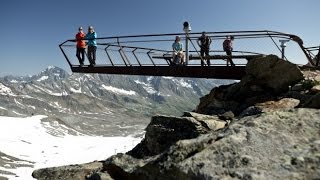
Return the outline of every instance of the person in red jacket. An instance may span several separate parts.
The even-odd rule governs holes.
[[[82,66],[84,65],[85,51],[86,44],[84,40],[83,40],[85,37],[85,33],[83,31],[82,27],[79,27],[79,31],[76,35],[77,45],[76,55],[79,61],[81,67]]]

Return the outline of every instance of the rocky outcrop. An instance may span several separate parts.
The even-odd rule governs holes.
[[[125,154],[118,154],[108,158],[98,170],[94,169],[87,175],[87,179],[111,179],[171,180],[181,179],[186,180],[201,179],[297,179],[320,179],[320,112],[319,107],[320,97],[319,93],[313,90],[318,84],[316,78],[319,74],[306,71],[300,71],[298,67],[274,56],[269,56],[264,59],[256,59],[250,60],[247,66],[247,75],[238,83],[222,86],[215,88],[207,95],[201,98],[196,112],[185,112],[182,117],[162,116],[154,116],[147,127],[145,137],[135,148]]]
[[[241,83],[244,85],[254,85],[265,90],[271,91],[273,93],[277,94],[282,93],[288,91],[289,86],[294,84],[298,82],[303,79],[303,75],[297,65],[291,63],[283,60],[274,55],[268,55],[270,56],[253,59],[249,61],[246,67],[246,75]]]
[[[246,70],[246,74],[240,82],[231,85],[216,87],[207,95],[201,98],[198,106],[196,112],[204,114],[216,114],[223,113],[227,111],[231,111],[237,115],[242,115],[247,114],[249,108],[251,112],[254,108],[256,112],[264,110],[269,110],[283,108],[306,107],[300,105],[308,102],[311,96],[309,92],[311,88],[315,88],[316,83],[312,84],[318,75],[309,72],[304,74],[297,66],[287,61],[280,59],[273,55],[269,56],[250,60],[247,65]],[[309,79],[313,77],[309,87],[306,87],[306,83],[305,79]]]
[[[129,155],[121,154],[111,157],[104,163],[104,167],[114,179],[164,179],[168,180],[173,179],[182,179],[186,180],[191,179],[316,179],[320,178],[320,140],[319,128],[320,110],[308,109],[293,109],[269,112],[257,117],[251,116],[240,119],[229,126],[228,130],[223,132],[219,131],[209,133],[190,140],[182,140],[177,142],[166,151],[159,155],[143,159],[137,159]]]
[[[184,139],[190,139],[195,138],[202,134],[205,134],[213,130],[218,130],[223,128],[227,125],[227,121],[220,120],[218,116],[211,116],[198,114],[196,113],[186,112],[184,117],[157,116],[153,117],[150,123],[147,127],[145,137],[142,142],[135,147],[135,148],[128,152],[128,154],[136,158],[139,158],[156,155],[161,153],[179,140]]]

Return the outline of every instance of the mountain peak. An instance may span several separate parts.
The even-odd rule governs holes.
[[[69,75],[64,69],[54,66],[48,66],[48,67],[37,75],[32,77],[34,78],[32,79],[36,78],[37,79],[44,80],[50,78],[48,77],[57,78],[65,78]]]

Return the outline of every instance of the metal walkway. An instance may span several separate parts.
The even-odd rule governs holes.
[[[229,32],[206,32],[207,35],[211,37],[212,41],[210,55],[211,66],[206,65],[206,61],[199,53],[199,48],[196,43],[197,39],[201,36],[201,33],[187,33],[138,35],[134,36],[125,36],[97,38],[97,52],[96,65],[93,67],[88,66],[88,63],[81,67],[75,55],[76,48],[74,39],[68,40],[59,45],[60,48],[72,71],[78,73],[93,73],[116,74],[139,75],[162,76],[189,77],[223,79],[241,79],[245,74],[245,66],[248,61],[253,58],[260,57],[270,54],[282,55],[283,59],[288,59],[284,53],[284,47],[276,43],[283,40],[294,42],[299,51],[305,55],[310,65],[315,66],[319,64],[319,60],[315,61],[316,56],[314,53],[315,47],[305,48],[301,39],[295,35],[272,31],[231,31]],[[183,44],[188,44],[189,60],[185,66],[180,65],[172,66],[172,50],[171,46],[174,41],[175,36],[180,36]],[[226,59],[229,58],[222,49],[222,43],[226,36],[233,36],[235,45],[232,58],[236,66],[228,66]],[[203,61],[204,66],[201,66],[201,61]]]

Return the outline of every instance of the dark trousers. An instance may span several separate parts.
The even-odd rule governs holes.
[[[77,46],[76,55],[77,59],[78,58],[80,65],[83,65],[85,56],[84,53],[85,55],[85,48],[78,48]]]
[[[227,66],[229,66],[229,61],[231,65],[231,66],[235,66],[235,65],[232,59],[232,50],[227,50],[225,51],[226,53],[229,57],[227,59]]]
[[[96,48],[98,47],[94,46],[88,46],[88,57],[90,64],[91,65],[95,65],[96,57]]]
[[[207,59],[207,63],[209,67],[210,66],[210,62],[209,49],[207,48],[201,48],[200,53],[200,54],[202,58],[203,59]],[[201,66],[204,66],[204,63],[201,59]],[[207,57],[204,56],[205,54],[206,56]]]

